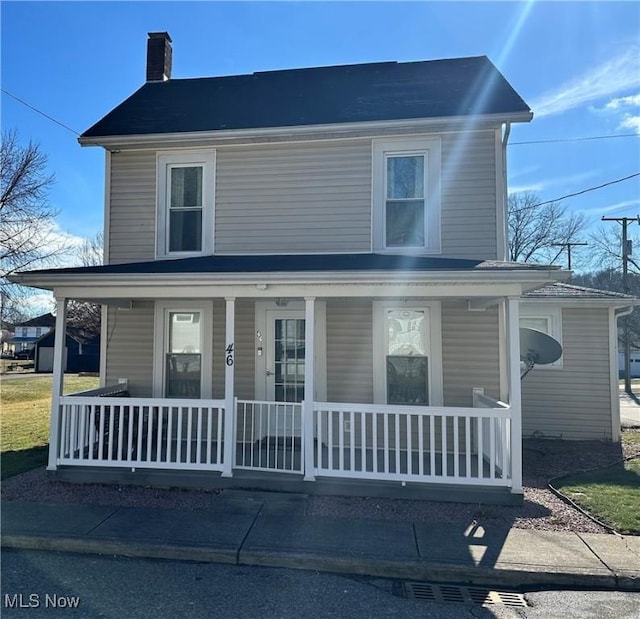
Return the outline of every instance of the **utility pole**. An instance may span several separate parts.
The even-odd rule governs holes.
[[[586,246],[589,244],[586,242],[567,242],[565,243],[561,243],[553,244],[553,246],[557,246],[563,248],[567,247],[568,266],[568,270],[571,270],[572,266],[571,255],[571,248],[575,246]]]
[[[629,256],[632,255],[632,244],[628,237],[627,227],[630,222],[638,222],[640,225],[640,215],[634,218],[624,217],[615,218],[602,216],[601,221],[615,221],[622,224],[622,251],[623,277],[623,292],[629,295],[628,276],[628,264]],[[623,338],[624,352],[624,369],[625,391],[627,394],[632,395],[630,371],[630,350],[629,315],[624,316],[624,334]]]

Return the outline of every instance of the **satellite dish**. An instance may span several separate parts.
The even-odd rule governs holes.
[[[558,360],[562,354],[562,347],[559,342],[550,336],[540,331],[534,329],[521,327],[520,330],[520,358],[525,367],[521,377],[522,380],[535,365],[543,365],[550,364]]]

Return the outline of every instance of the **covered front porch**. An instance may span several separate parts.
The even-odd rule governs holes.
[[[56,279],[57,316],[56,333],[64,333],[67,301],[72,298],[96,301],[104,305],[102,388],[91,392],[63,396],[62,344],[56,339],[49,470],[66,479],[150,479],[172,486],[178,472],[192,480],[199,476],[203,486],[277,486],[285,481],[303,489],[340,481],[370,492],[377,484],[399,488],[458,488],[463,493],[481,489],[501,491],[505,497],[521,497],[521,437],[519,299],[523,291],[562,277],[556,270],[469,264],[465,261],[399,258],[391,266],[376,256],[369,267],[354,271],[348,259],[329,270],[247,273],[236,267],[232,272],[134,274],[130,264],[79,270]]]
[[[440,484],[467,484],[513,488],[511,437],[513,422],[510,406],[476,393],[474,408],[361,405],[313,402],[310,416],[305,419],[306,403],[292,403],[233,400],[232,415],[226,415],[225,400],[192,400],[129,398],[124,384],[61,397],[59,401],[59,441],[55,454],[55,467],[110,467],[134,471],[144,469],[216,472],[223,476],[231,476],[237,471],[296,475],[309,482],[319,477]]]

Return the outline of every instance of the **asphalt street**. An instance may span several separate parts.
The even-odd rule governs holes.
[[[398,595],[401,589],[399,581],[334,575],[307,571],[142,559],[5,549],[2,554],[2,618],[37,619],[41,617],[160,619],[166,617],[223,618],[374,618],[378,617],[458,619],[554,619],[638,619],[640,615],[640,594],[619,592],[530,592],[524,595],[531,607],[520,609],[503,606],[484,607],[467,604],[438,604],[404,599]]]

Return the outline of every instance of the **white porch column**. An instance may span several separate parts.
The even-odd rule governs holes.
[[[315,388],[314,371],[315,345],[315,297],[305,297],[305,377],[303,409],[303,419],[304,463],[304,481],[315,481],[314,468],[314,412]]]
[[[56,470],[59,450],[60,434],[60,398],[63,393],[64,377],[64,358],[66,334],[66,320],[67,298],[56,298],[56,305],[57,309],[56,316],[54,344],[53,376],[52,402],[51,406],[48,469],[49,470]]]
[[[225,361],[225,410],[223,470],[221,476],[230,478],[233,474],[233,465],[235,438],[235,419],[236,415],[235,406],[234,381],[235,355],[235,345],[234,341],[235,333],[235,297],[225,298],[226,304],[226,341],[224,357]]]
[[[520,362],[519,313],[519,298],[510,296],[507,300],[508,361],[509,371],[509,402],[511,410],[511,457],[512,493],[522,493],[522,416],[521,393]]]

